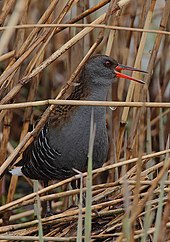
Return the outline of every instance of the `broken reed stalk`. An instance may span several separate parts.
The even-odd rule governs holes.
[[[71,39],[59,49],[55,52],[48,58],[43,62],[28,75],[22,78],[16,86],[1,100],[2,105],[3,104],[10,101],[20,90],[23,86],[27,84],[30,80],[55,60],[70,48],[78,41],[95,28],[92,27],[88,27],[84,29]],[[1,77],[0,82],[1,83],[3,83],[16,68],[20,65],[20,61],[18,60],[12,68],[11,68]],[[105,17],[105,14],[104,14],[96,20],[95,19],[94,23],[99,23],[103,21]]]
[[[168,102],[125,102],[105,101],[87,101],[79,100],[66,100],[58,99],[60,100],[52,99],[47,99],[49,100],[36,101],[20,103],[8,104],[4,104],[0,105],[0,110],[17,109],[22,108],[33,107],[49,105],[66,105],[85,106],[97,106],[116,107],[137,107],[164,108],[170,108],[170,103]],[[165,111],[168,112],[168,111],[169,110]]]
[[[7,204],[4,205],[0,207],[0,213],[1,213],[5,210],[28,199],[34,198],[37,194],[39,195],[57,187],[59,187],[72,181],[76,179],[80,178],[80,175],[74,175],[76,176],[67,179],[63,181],[56,183],[58,184],[51,185],[38,191],[37,193],[33,193],[28,195],[24,197]],[[135,163],[138,159],[139,158],[134,158],[126,161],[120,162],[115,164],[109,165],[105,167],[99,168],[95,170],[93,170],[92,174],[99,173],[112,169],[113,169],[116,167],[120,167],[127,164]],[[170,149],[162,151],[147,155],[142,156],[141,159],[144,160],[151,159],[151,158],[166,154],[166,153],[170,153]],[[88,173],[83,173],[83,176],[86,176],[87,174]]]
[[[101,215],[110,216],[110,215],[114,215],[115,213],[122,214],[123,210],[123,208],[117,210],[115,209],[106,210],[107,207],[109,207],[120,204],[123,202],[124,198],[123,197],[121,198],[110,201],[105,202],[101,202],[95,205],[92,205],[92,218],[97,217]],[[59,214],[51,216],[51,217],[42,219],[43,224],[48,224],[53,223],[58,224],[62,222],[62,220],[66,222],[72,221],[73,220],[77,220],[78,218],[79,209],[76,209],[72,211],[65,211]],[[31,226],[38,224],[38,220],[33,220],[29,222],[28,222],[10,225],[6,226],[2,226],[0,229],[0,232],[3,233],[7,232],[11,230],[23,229],[28,227]],[[155,206],[151,209],[155,210],[158,206],[159,199],[155,199],[150,202]],[[142,200],[146,195],[147,197],[147,192],[141,192],[140,197]],[[85,216],[86,208],[82,208],[82,213],[83,219]],[[161,191],[159,189],[158,191],[154,191],[154,195],[159,195]],[[120,222],[121,223],[122,223],[122,218],[118,218],[116,223]],[[129,198],[132,202],[135,196],[131,196]],[[164,205],[167,200],[166,196],[163,199]],[[95,212],[95,211],[100,209],[98,216]],[[140,213],[140,216],[144,215],[147,211]],[[169,192],[169,189],[165,189],[166,192]],[[121,224],[117,224],[118,227]],[[131,210],[131,205],[130,208]]]
[[[147,33],[157,34],[166,35],[170,35],[170,33],[169,31],[149,29],[144,29],[127,27],[115,26],[100,24],[85,24],[87,23],[81,24],[64,24],[60,23],[62,24],[34,24],[18,25],[9,27],[5,26],[4,27],[0,27],[0,31],[2,31],[6,29],[13,29],[11,28],[18,29],[27,29],[36,27],[37,29],[42,28],[54,28],[58,27],[65,28],[79,28],[92,27],[102,29],[117,30],[121,30],[134,32]],[[9,52],[12,56],[13,51]]]

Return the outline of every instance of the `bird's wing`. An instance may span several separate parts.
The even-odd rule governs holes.
[[[23,154],[23,158],[22,159],[19,163],[23,165],[22,170],[23,174],[30,178],[35,179],[49,180],[53,177],[56,177],[56,168],[54,163],[57,158],[57,157],[61,156],[61,154],[50,146],[48,140],[47,135],[48,129],[48,125],[46,124],[41,131],[38,137],[27,149]]]

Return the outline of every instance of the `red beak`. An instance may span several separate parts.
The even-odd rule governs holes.
[[[135,81],[139,83],[144,84],[145,82],[139,79],[134,78],[132,77],[116,71],[126,70],[135,71],[146,73],[147,73],[147,72],[140,69],[134,68],[129,66],[121,65],[123,64],[118,64],[118,66],[114,69],[116,69],[115,74],[116,72],[116,77],[121,78],[123,78]]]

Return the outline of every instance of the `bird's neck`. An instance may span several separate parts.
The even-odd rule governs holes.
[[[106,100],[107,95],[109,87],[105,86],[101,87],[102,86],[93,85],[89,86],[87,82],[83,82],[81,81],[74,89],[70,96],[69,96],[68,100],[77,100],[102,101]],[[91,107],[89,106],[82,107],[76,106],[67,105],[62,106],[58,105],[56,108],[56,110],[52,112],[49,122],[50,122],[52,126],[56,126],[56,124],[59,129],[63,124],[64,123],[69,122],[71,116],[76,113],[79,113],[86,116],[89,112],[91,115]],[[95,116],[105,117],[106,109],[105,107],[95,107],[95,111],[96,115]]]
[[[74,89],[71,94],[68,98],[70,100],[85,100],[98,101],[102,101],[106,100],[107,95],[109,88],[110,87],[106,85],[100,86],[102,85],[97,85],[93,83],[92,83],[88,80],[87,82],[85,78],[83,78],[78,84],[78,85],[74,87]]]
[[[89,91],[87,98],[86,96],[85,100],[96,101],[104,101],[106,100],[109,88],[110,87],[92,87],[94,88],[90,88],[90,93]]]

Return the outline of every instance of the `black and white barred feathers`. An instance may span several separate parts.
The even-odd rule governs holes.
[[[56,179],[61,180],[70,176],[70,171],[62,168],[63,167],[56,167],[56,160],[62,155],[54,149],[50,147],[47,136],[47,132],[48,128],[47,124],[46,124],[41,131],[36,141],[31,144],[28,148],[23,154],[23,159],[19,162],[23,165],[21,169],[22,173],[27,177],[31,179],[42,180],[51,180]]]

